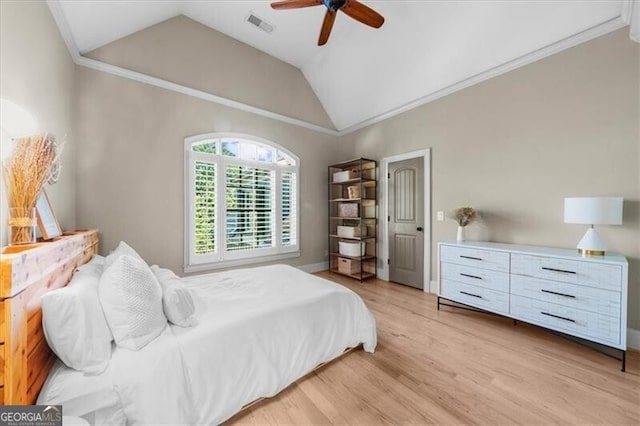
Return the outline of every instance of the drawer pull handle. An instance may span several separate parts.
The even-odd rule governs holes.
[[[466,292],[462,291],[460,291],[460,293],[466,295],[482,299],[482,296]]]
[[[561,293],[552,291],[544,289],[541,289],[541,292],[552,294],[565,297],[571,298],[575,298],[577,296]]]
[[[459,257],[462,258],[473,260],[482,261],[483,259],[481,258],[469,256],[460,255]]]
[[[541,312],[541,314],[559,319],[570,322],[575,323],[575,320],[568,318],[552,314],[545,312]]]
[[[564,273],[571,274],[576,274],[576,272],[574,271],[564,270],[552,268],[546,267],[541,267],[541,269],[549,271]]]
[[[483,278],[478,276],[470,275],[471,274],[460,273],[461,276],[468,277],[470,278],[482,280]]]

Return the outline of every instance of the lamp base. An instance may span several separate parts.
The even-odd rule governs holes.
[[[582,249],[578,248],[578,252],[583,256],[604,256],[606,252],[607,251],[601,250],[592,250]]]
[[[605,255],[606,247],[593,227],[590,227],[587,231],[583,237],[580,241],[577,246],[578,252],[584,256],[601,256]]]

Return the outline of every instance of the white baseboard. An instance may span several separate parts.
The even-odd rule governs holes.
[[[327,261],[326,261],[318,263],[297,266],[297,268],[305,272],[309,273],[313,273],[322,271],[330,269],[329,268],[329,262]]]
[[[424,291],[428,293],[435,294],[437,294],[437,281],[433,281],[433,280],[429,282],[429,284],[428,288],[425,288]]]
[[[640,350],[640,330],[631,328],[627,328],[627,347],[631,349]]]

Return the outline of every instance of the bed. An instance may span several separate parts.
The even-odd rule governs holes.
[[[192,294],[195,305],[195,326],[181,327],[169,324],[158,337],[136,352],[113,344],[109,364],[101,374],[90,375],[71,369],[58,360],[50,372],[37,400],[39,404],[62,404],[66,415],[82,417],[95,424],[219,424],[254,402],[273,396],[320,365],[337,358],[347,350],[360,346],[367,352],[373,352],[376,345],[376,322],[360,297],[347,288],[286,265],[274,265],[197,276],[181,279],[181,284]]]

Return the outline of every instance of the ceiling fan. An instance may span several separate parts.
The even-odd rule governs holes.
[[[356,0],[284,0],[271,3],[272,9],[290,9],[311,7],[323,4],[327,8],[318,41],[318,46],[322,46],[328,41],[335,19],[338,10],[340,10],[352,18],[366,25],[376,28],[380,28],[384,22],[384,17],[369,7]]]

